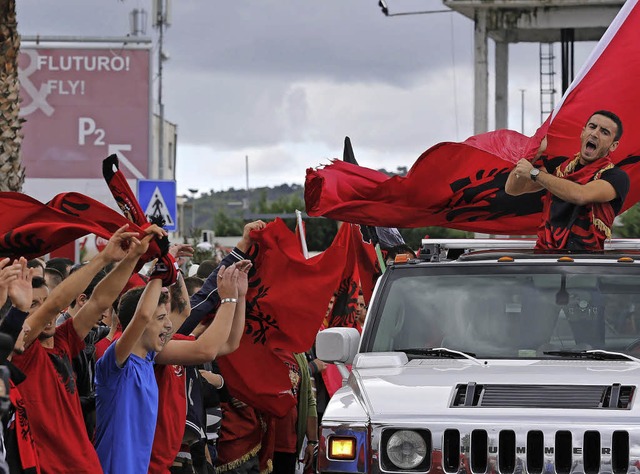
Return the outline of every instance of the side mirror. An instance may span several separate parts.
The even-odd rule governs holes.
[[[325,329],[319,332],[316,338],[316,354],[319,359],[326,362],[351,364],[357,352],[360,340],[360,335],[356,328],[350,328],[337,327]]]

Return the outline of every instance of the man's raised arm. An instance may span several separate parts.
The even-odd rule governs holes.
[[[25,344],[28,345],[35,341],[48,323],[70,304],[70,302],[83,292],[87,285],[104,266],[117,261],[125,255],[122,246],[126,247],[131,242],[137,242],[137,232],[127,232],[128,225],[124,225],[113,234],[104,250],[97,255],[81,268],[70,275],[52,291],[42,305],[27,318],[27,322],[31,328],[25,340]],[[114,249],[118,248],[119,252]]]
[[[191,333],[205,316],[214,312],[218,305],[220,300],[217,289],[217,275],[221,266],[229,267],[239,261],[247,258],[246,254],[253,242],[250,236],[251,231],[263,229],[266,225],[264,221],[259,220],[246,224],[243,231],[243,236],[231,253],[226,256],[216,270],[209,275],[201,289],[191,297],[191,312],[189,316],[182,326],[176,331],[180,334],[187,335]]]
[[[159,364],[194,365],[210,361],[216,358],[221,349],[228,341],[234,319],[236,307],[238,300],[238,263],[228,268],[221,267],[218,273],[217,279],[222,302],[213,321],[210,325],[196,341],[170,340],[156,357],[155,361]]]
[[[126,251],[119,246],[114,246],[111,254],[112,258],[119,258],[122,252],[126,252],[120,262],[97,285],[88,301],[75,316],[73,320],[74,329],[80,338],[84,339],[96,322],[100,320],[102,313],[112,305],[124,287],[133,272],[138,261],[148,248],[149,242],[155,237],[160,238],[168,234],[164,230],[156,225],[145,228],[145,236],[141,242],[132,242]]]

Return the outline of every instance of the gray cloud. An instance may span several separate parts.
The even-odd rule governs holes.
[[[462,140],[472,134],[473,102],[473,24],[457,13],[384,18],[375,0],[306,2],[298,0],[181,0],[173,2],[172,24],[166,31],[165,50],[171,55],[164,68],[165,117],[179,125],[178,168],[179,187],[219,188],[227,182],[242,187],[243,156],[250,155],[254,185],[304,180],[304,169],[341,154],[344,135],[352,137],[358,158],[371,168],[410,166],[423,151],[439,141]],[[151,9],[150,0],[95,0],[43,2],[39,0],[19,0],[18,5],[19,31],[24,35],[67,35],[122,36],[129,31],[128,13],[134,8]],[[526,132],[532,134],[540,121],[538,90],[538,45],[515,45],[510,47],[510,128],[520,130],[520,89],[525,89]],[[444,8],[439,0],[388,0],[392,11],[418,11]],[[577,68],[586,57],[593,43],[576,45]],[[156,34],[149,26],[148,35]]]

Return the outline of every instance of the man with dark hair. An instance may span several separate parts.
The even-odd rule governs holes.
[[[63,276],[59,271],[54,268],[46,267],[44,271],[44,276],[46,283],[50,290],[52,290],[57,286],[63,281]]]
[[[98,322],[108,316],[112,309],[110,305],[99,316],[96,320],[96,324],[91,329],[84,339],[85,347],[72,361],[73,370],[76,377],[76,383],[88,435],[92,440],[95,430],[95,391],[94,378],[96,358],[96,343],[105,337],[109,332],[109,327],[99,325]],[[103,268],[92,279],[82,293],[72,300],[68,309],[58,317],[57,322],[58,326],[77,315],[81,308],[85,306],[91,297],[96,287],[108,274]],[[79,270],[84,265],[80,265],[73,268],[71,274]],[[49,267],[45,271],[50,271]]]
[[[357,298],[356,309],[356,320],[359,326],[360,331],[361,331],[365,321],[367,310],[368,309],[365,301],[364,296],[362,289],[359,289]]]
[[[126,246],[137,242],[136,232],[127,232],[128,226],[124,226],[114,233],[106,247],[85,266],[66,279],[48,295],[46,291],[39,297],[35,288],[31,313],[26,320],[30,330],[25,339],[26,348],[23,353],[14,355],[12,362],[28,376],[21,386],[42,472],[66,474],[76,473],[95,474],[99,460],[86,432],[79,398],[70,360],[81,351],[84,345],[83,340],[102,312],[121,290],[113,287],[115,280],[105,280],[96,288],[94,297],[73,318],[56,328],[55,322],[58,315],[84,288],[88,282],[108,263],[122,260],[127,254]],[[110,274],[121,277],[118,273],[119,265]],[[129,276],[125,274],[121,287]]]
[[[204,284],[205,280],[196,276],[192,276],[184,279],[184,282],[188,292],[189,296],[192,296],[200,290]]]
[[[60,257],[55,257],[48,260],[45,265],[45,271],[48,267],[58,271],[64,280],[69,275],[70,271],[74,265],[74,261],[68,258]]]
[[[247,261],[241,261],[238,266],[222,267],[218,275],[219,290],[222,304],[211,327],[196,341],[170,340],[172,327],[167,308],[168,293],[163,292],[163,283],[169,285],[175,282],[167,282],[152,273],[150,281],[144,289],[136,288],[121,296],[118,314],[123,330],[122,336],[108,348],[96,366],[97,412],[96,447],[104,473],[137,472],[148,472],[158,412],[158,386],[155,381],[153,364],[196,364],[215,357],[219,353],[227,353],[236,348],[244,327],[244,300],[240,300],[238,293],[238,273],[247,274],[251,264]],[[234,324],[237,306],[242,306],[242,314],[238,316],[238,324]],[[233,331],[236,341],[230,345],[228,338]]]
[[[8,283],[8,292],[11,309],[0,325],[0,331],[10,336],[14,343],[13,353],[8,355],[5,364],[9,370],[10,376],[10,385],[9,398],[11,403],[9,409],[3,416],[5,455],[10,473],[19,473],[40,472],[40,466],[29,420],[19,386],[25,379],[25,374],[10,362],[14,354],[22,354],[24,350],[24,340],[30,329],[25,320],[31,312],[35,311],[45,299],[48,292],[43,278],[37,277],[33,278],[33,269],[27,267],[27,259],[21,258],[13,263],[11,267],[19,272],[17,278]]]
[[[33,268],[34,270],[33,276],[38,276],[42,278],[44,278],[45,263],[39,258],[33,258],[35,259],[28,260],[27,265],[28,268]]]
[[[612,163],[609,156],[617,147],[622,134],[622,122],[613,112],[599,109],[589,117],[580,136],[581,150],[572,158],[542,156],[542,167],[536,167],[526,159],[521,159],[509,175],[504,189],[510,196],[547,190],[543,200],[543,219],[538,231],[536,249],[603,250],[605,239],[610,239],[613,221],[621,209],[629,189],[630,182],[627,174]],[[542,154],[547,146],[544,139],[538,155]]]
[[[200,278],[205,279],[220,265],[220,261],[213,259],[209,259],[201,262],[199,265],[195,276]]]

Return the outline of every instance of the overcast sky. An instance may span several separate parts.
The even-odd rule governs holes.
[[[180,0],[172,2],[170,27],[166,31],[164,48],[171,58],[164,63],[163,90],[166,118],[178,125],[177,174],[179,194],[192,187],[204,191],[245,187],[245,156],[249,157],[249,187],[304,183],[305,170],[341,157],[344,136],[351,136],[356,157],[363,166],[393,170],[400,166],[410,167],[423,151],[441,141],[461,141],[472,135],[473,91],[473,23],[461,15],[454,13],[384,17],[375,0],[327,0],[319,1],[283,0]],[[64,35],[123,36],[129,32],[129,12],[135,8],[151,9],[151,0],[55,0],[18,0],[19,31],[23,35]],[[510,46],[509,128],[521,130],[521,89],[525,89],[525,133],[532,134],[540,123],[538,44],[519,44]],[[391,13],[445,9],[440,0],[387,0]],[[595,43],[576,45],[576,70],[586,58]],[[148,25],[147,34],[156,38],[156,32]]]

